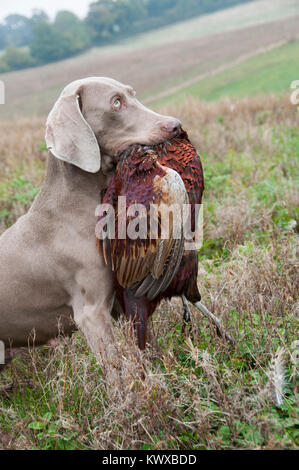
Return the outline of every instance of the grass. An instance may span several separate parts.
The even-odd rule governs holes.
[[[156,104],[160,105],[168,103],[177,104],[184,101],[188,95],[208,101],[217,100],[229,96],[239,98],[247,96],[254,96],[267,93],[276,93],[280,94],[285,93],[290,89],[290,84],[299,77],[298,70],[299,41],[295,41],[279,48],[259,55],[214,76],[202,80],[197,83],[182,90],[161,100]]]
[[[61,338],[56,348],[48,346],[24,352],[12,362],[0,377],[1,385],[13,382],[13,388],[0,393],[0,447],[9,449],[299,449],[298,354],[298,281],[299,131],[299,115],[287,96],[280,97],[269,96],[240,100],[228,99],[208,104],[192,99],[175,107],[163,107],[161,111],[179,116],[202,155],[206,178],[204,230],[205,242],[199,253],[199,285],[204,303],[218,315],[237,340],[235,350],[228,346],[198,312],[193,311],[193,340],[181,333],[182,309],[180,301],[164,302],[154,316],[150,344],[146,352],[141,354],[128,334],[127,325],[121,322],[115,325],[118,346],[121,352],[122,376],[113,384],[107,382],[81,334],[77,333],[71,338]],[[0,123],[1,138],[0,189],[2,230],[10,225],[28,206],[41,184],[45,162],[42,119],[20,119],[14,122]],[[285,381],[283,389],[285,403],[280,407],[275,406],[274,368],[278,367],[278,357],[283,357]]]

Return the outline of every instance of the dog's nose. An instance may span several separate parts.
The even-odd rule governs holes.
[[[161,128],[162,126],[162,130],[167,132],[168,134],[172,136],[176,135],[181,131],[181,127],[182,123],[177,119],[173,119],[169,121],[162,123]]]

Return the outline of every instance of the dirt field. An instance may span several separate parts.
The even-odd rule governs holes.
[[[4,118],[23,115],[46,115],[61,89],[69,82],[84,76],[105,75],[134,85],[139,95],[145,98],[158,93],[198,75],[211,71],[237,59],[243,55],[251,54],[278,41],[292,39],[298,32],[298,17],[250,27],[240,30],[197,39],[168,44],[143,50],[128,51],[109,55],[105,54],[101,55],[101,49],[95,49],[84,55],[60,63],[56,63],[37,68],[2,75],[6,88],[6,104],[0,108],[0,118]]]

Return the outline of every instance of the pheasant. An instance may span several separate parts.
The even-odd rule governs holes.
[[[186,132],[182,131],[181,135],[165,143],[149,147],[139,145],[131,146],[120,154],[118,166],[102,202],[115,208],[114,233],[104,240],[103,234],[98,237],[98,249],[103,252],[105,262],[111,265],[116,295],[127,318],[132,318],[137,332],[139,348],[143,350],[146,346],[148,318],[152,315],[156,307],[163,298],[182,297],[185,322],[190,321],[190,313],[187,302],[189,300],[216,324],[219,331],[233,343],[233,339],[225,331],[218,319],[202,305],[197,283],[198,263],[198,255],[196,250],[184,250],[185,240],[183,209],[184,204],[190,204],[191,208],[189,222],[191,230],[194,234],[197,223],[196,205],[201,203],[204,186],[203,170],[200,159]],[[131,205],[142,204],[145,209],[143,220],[138,226],[143,225],[145,233],[142,238],[133,239],[127,236],[120,238],[119,221],[122,216],[117,205],[119,196],[126,196],[126,206],[120,211],[125,213]],[[151,218],[157,227],[158,237],[154,238],[147,217],[155,206],[164,205],[164,209],[175,203],[179,213],[181,224],[178,229],[179,233],[174,237],[173,217],[170,222],[169,238],[163,238],[161,231],[162,218],[167,216],[162,211]],[[125,218],[125,234],[132,220],[132,215]],[[103,222],[103,216],[98,219]]]

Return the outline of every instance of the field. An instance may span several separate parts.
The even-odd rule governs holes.
[[[258,54],[265,49],[294,39],[298,34],[298,0],[288,0],[282,3],[278,1],[272,2],[263,0],[209,15],[139,36],[114,46],[93,49],[78,57],[40,67],[0,75],[0,79],[4,81],[6,90],[6,106],[0,108],[0,119],[5,119],[22,116],[43,116],[47,114],[61,90],[68,83],[83,76],[109,76],[133,85],[142,99],[153,101],[157,95],[200,75],[210,72],[253,54]]]
[[[180,90],[173,93],[173,95],[169,89],[166,97],[158,100],[155,104],[163,105],[167,103],[177,104],[184,101],[189,96],[191,96],[209,101],[219,99],[226,96],[230,96],[238,98],[249,96],[256,96],[260,94],[269,93],[282,94],[290,90],[290,85],[298,74],[299,41],[295,41],[288,44],[270,51],[261,54],[249,59],[234,67],[229,67],[224,71],[199,81],[193,85],[184,87],[184,83],[179,86]]]
[[[181,333],[182,309],[179,299],[162,304],[154,316],[150,345],[145,354],[141,354],[126,334],[126,324],[120,323],[114,326],[122,353],[123,376],[115,388],[107,385],[82,336],[78,333],[71,339],[62,338],[56,348],[45,347],[25,352],[10,365],[1,377],[0,412],[0,447],[7,449],[253,449],[293,449],[299,447],[298,420],[298,298],[299,114],[287,95],[279,97],[267,95],[249,99],[226,99],[208,104],[191,98],[175,106],[163,107],[160,111],[179,116],[201,153],[206,176],[206,189],[204,201],[205,242],[199,253],[200,267],[198,280],[204,303],[219,316],[237,340],[237,345],[234,349],[226,344],[199,313],[193,312],[193,340]],[[0,221],[2,231],[27,209],[41,184],[45,168],[44,135],[44,118],[20,118],[1,123],[0,172]],[[284,404],[277,408],[275,397],[280,389],[282,374]],[[2,390],[5,384],[13,387]],[[145,380],[140,379],[145,371]]]

